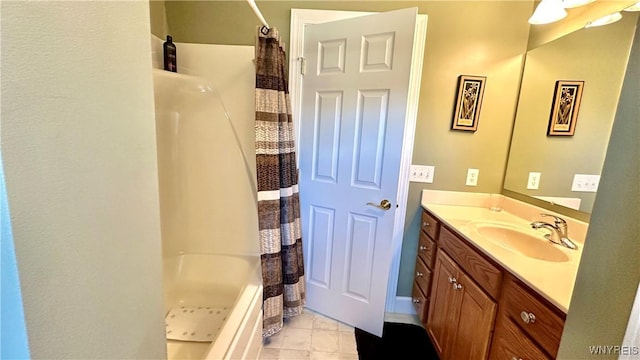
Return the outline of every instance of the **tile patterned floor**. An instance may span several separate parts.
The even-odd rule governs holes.
[[[283,330],[264,341],[260,357],[261,360],[274,359],[320,360],[345,359],[358,360],[355,337],[354,328],[306,309],[305,308],[303,314],[293,318],[285,319]]]

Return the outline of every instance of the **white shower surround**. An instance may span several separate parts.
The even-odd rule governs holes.
[[[230,309],[227,317],[212,343],[167,340],[168,359],[258,359],[262,343],[262,289],[255,196],[254,117],[254,93],[255,73],[253,65],[254,47],[177,43],[178,74],[154,69],[160,191],[165,299],[166,312],[175,307],[211,306]],[[152,35],[153,68],[162,69],[162,40]],[[234,135],[225,113],[229,116],[235,130]],[[246,154],[243,159],[239,148]]]
[[[215,308],[230,308],[225,322],[211,343],[207,342],[191,342],[167,340],[167,351],[168,359],[209,359],[213,360],[232,359],[257,359],[261,350],[262,338],[262,289],[259,257],[251,256],[234,256],[207,254],[184,254],[163,259],[166,312],[176,307],[186,307],[211,306]]]

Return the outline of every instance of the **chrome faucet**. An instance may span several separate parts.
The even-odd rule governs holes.
[[[545,238],[554,243],[574,250],[577,249],[577,245],[572,241],[568,237],[568,228],[567,224],[565,220],[557,216],[550,214],[544,214],[544,213],[540,215],[544,217],[550,216],[554,218],[554,224],[549,223],[541,221],[535,221],[531,223],[531,227],[535,229],[546,228],[552,231],[550,233],[545,235]]]

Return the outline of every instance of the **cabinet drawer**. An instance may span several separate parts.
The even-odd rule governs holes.
[[[502,297],[503,312],[526,333],[536,340],[541,347],[554,358],[556,357],[564,325],[565,315],[560,315],[552,309],[550,304],[546,304],[545,300],[541,299],[535,294],[518,281],[508,276]]]
[[[437,239],[440,225],[438,221],[433,217],[425,211],[423,211],[421,219],[421,229],[433,239]]]
[[[450,257],[456,261],[474,280],[483,289],[493,298],[497,299],[500,292],[503,278],[503,274],[501,270],[479,254],[469,245],[445,228],[441,227],[439,241],[441,247],[446,250]]]
[[[505,316],[498,317],[491,348],[490,360],[511,360],[515,359],[530,360],[551,360],[548,356],[517,327],[510,319]]]
[[[432,272],[423,262],[419,257],[416,261],[415,272],[416,270],[415,277],[415,281],[420,287],[423,291],[424,294],[428,296],[431,288]]]
[[[434,264],[436,248],[436,243],[424,233],[420,232],[418,248],[418,257],[422,259],[428,268],[432,269]]]
[[[427,319],[427,314],[429,306],[428,305],[428,299],[419,286],[417,282],[414,281],[412,292],[412,300],[417,314],[419,318],[422,323],[426,323]]]

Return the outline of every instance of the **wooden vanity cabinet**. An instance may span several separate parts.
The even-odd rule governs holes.
[[[415,270],[415,274],[412,292],[412,300],[419,318],[422,323],[426,323],[427,320],[429,299],[433,270],[433,264],[435,259],[436,247],[435,239],[437,239],[440,225],[437,220],[424,211],[421,218],[421,229],[419,237]]]
[[[566,315],[532,289],[478,250],[466,240],[456,234],[446,226],[439,224],[435,217],[424,210],[416,267],[416,275],[412,294],[418,313],[441,360],[458,359],[525,360],[556,359],[557,353]]]
[[[500,302],[500,312],[497,324],[492,348],[491,359],[503,359],[507,354],[511,355],[508,359],[556,359],[566,315],[514,277],[508,276],[505,282],[502,296]],[[521,343],[520,347],[515,345]]]
[[[495,330],[491,348],[490,360],[551,360],[552,358],[539,348],[536,343],[520,330],[520,328],[510,319],[501,313],[496,321]]]
[[[486,359],[488,355],[497,307],[496,302],[476,283],[472,277],[462,270],[461,266],[448,255],[446,250],[441,247],[437,252],[434,269],[434,275],[429,312],[427,323],[427,331],[441,359]]]

